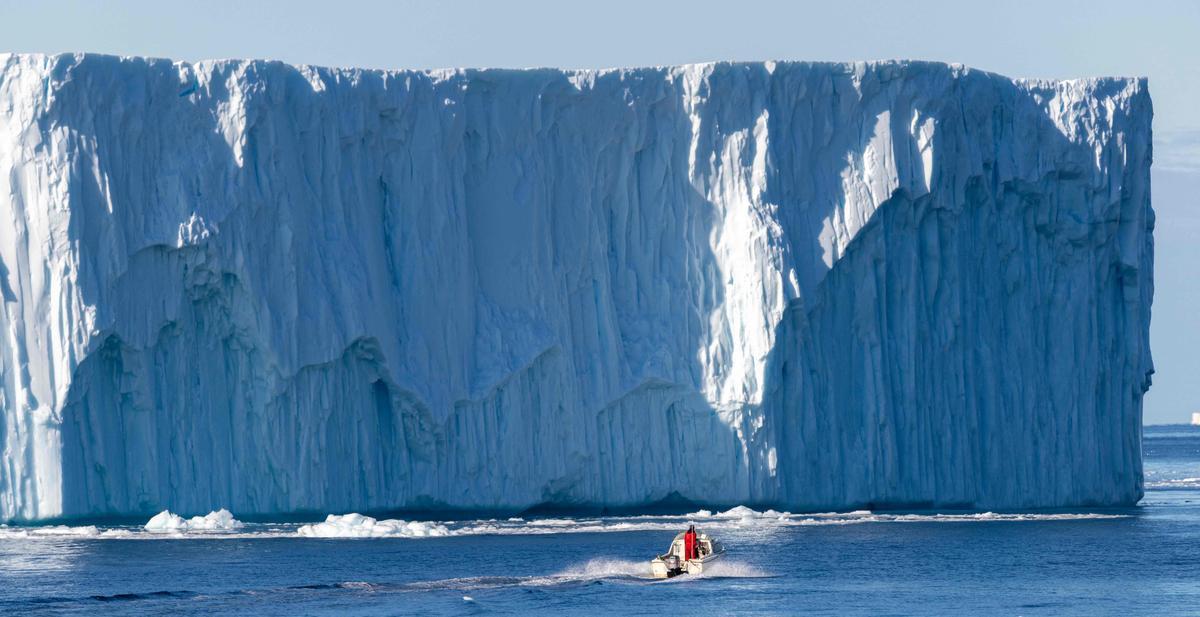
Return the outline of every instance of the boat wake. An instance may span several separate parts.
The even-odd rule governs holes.
[[[529,582],[535,585],[556,584],[613,579],[647,583],[678,582],[701,579],[747,578],[770,578],[772,575],[746,563],[734,560],[724,559],[709,565],[702,574],[675,577],[670,579],[655,579],[651,575],[648,561],[633,561],[604,558],[595,558],[577,567],[570,568],[546,577],[532,577]]]
[[[584,581],[613,578],[650,579],[650,573],[648,561],[633,561],[609,558],[594,558],[581,565],[569,568],[548,577],[554,579]]]
[[[408,583],[398,586],[396,590],[422,591],[451,590],[466,592],[506,587],[525,587],[534,588],[593,583],[599,581],[645,584],[677,583],[691,580],[741,578],[768,578],[773,576],[747,563],[731,560],[723,560],[710,566],[703,574],[676,577],[665,580],[652,578],[648,561],[634,561],[610,558],[594,558],[584,563],[547,575],[506,577],[502,576],[455,578]]]

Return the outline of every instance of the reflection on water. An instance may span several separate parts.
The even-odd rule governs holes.
[[[39,538],[23,540],[9,538],[0,542],[0,582],[10,577],[17,578],[29,577],[34,579],[44,577],[47,572],[66,572],[80,566],[82,556],[89,552],[89,548],[84,544],[67,540]]]

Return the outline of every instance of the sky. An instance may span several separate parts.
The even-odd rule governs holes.
[[[1150,338],[1157,372],[1145,403],[1145,423],[1185,422],[1200,406],[1200,286],[1195,267],[1200,259],[1200,57],[1200,1],[1059,0],[970,2],[966,0],[779,2],[755,0],[630,1],[424,1],[304,0],[175,2],[171,1],[81,2],[0,0],[0,51],[35,52],[85,51],[191,60],[219,58],[263,58],[317,65],[407,69],[458,67],[554,67],[585,68],[674,64],[720,60],[860,60],[902,58],[957,62],[1015,77],[1067,78],[1108,75],[1148,77],[1155,108],[1155,160],[1152,191],[1156,214],[1156,289]]]

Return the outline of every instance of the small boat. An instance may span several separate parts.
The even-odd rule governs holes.
[[[658,556],[651,561],[651,571],[653,577],[662,579],[669,578],[685,573],[692,574],[700,574],[715,561],[721,558],[724,554],[724,547],[717,541],[704,533],[695,533],[694,528],[676,535],[666,553]],[[690,532],[695,546],[694,554],[688,559],[687,543]]]

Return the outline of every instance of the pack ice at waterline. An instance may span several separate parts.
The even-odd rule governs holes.
[[[244,61],[188,62],[88,55],[0,55],[0,441],[0,519],[25,520],[104,514],[341,512],[410,508],[520,509],[540,503],[638,506],[669,498],[716,504],[774,504],[803,511],[898,505],[1009,508],[1134,503],[1142,493],[1139,433],[1142,398],[1152,371],[1147,339],[1152,289],[1151,104],[1144,79],[1021,81],[959,66],[920,62],[715,64],[603,71],[517,70],[367,71]]]

